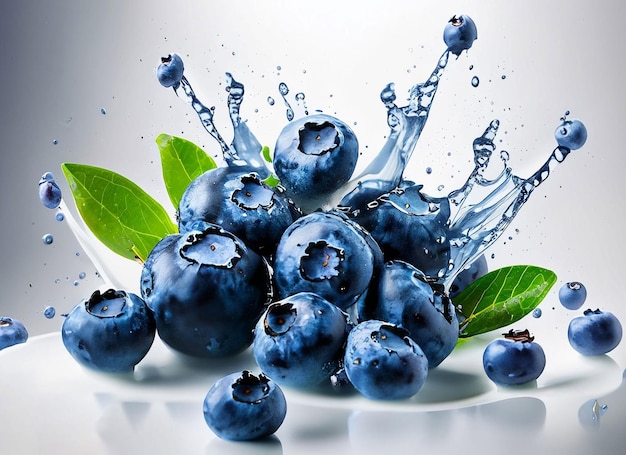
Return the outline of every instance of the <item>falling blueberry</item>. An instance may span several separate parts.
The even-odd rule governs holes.
[[[58,208],[61,202],[62,197],[61,190],[57,184],[52,173],[50,172],[45,172],[39,181],[39,196],[42,203],[45,207],[52,209]]]
[[[55,318],[54,317],[56,313],[55,307],[51,306],[46,306],[43,313],[46,318],[49,319]]]

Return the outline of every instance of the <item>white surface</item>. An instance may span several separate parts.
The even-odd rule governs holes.
[[[622,130],[626,72],[619,55],[624,46],[622,2],[554,1],[473,1],[469,2],[377,1],[209,1],[9,1],[0,5],[0,47],[3,57],[2,85],[0,191],[4,216],[0,247],[10,266],[3,267],[0,315],[23,320],[31,333],[31,341],[0,353],[0,437],[3,453],[143,453],[146,447],[153,453],[366,453],[412,446],[464,450],[475,445],[483,453],[536,449],[535,453],[613,453],[625,444],[624,388],[617,389],[626,365],[625,346],[600,359],[584,359],[574,354],[565,339],[568,320],[576,314],[560,307],[555,293],[564,281],[581,280],[589,291],[588,305],[612,311],[624,322],[623,265],[626,247],[619,223],[624,219]],[[119,381],[83,372],[65,352],[56,334],[36,339],[37,334],[58,331],[63,318],[44,319],[43,307],[54,304],[58,314],[69,310],[101,284],[95,269],[66,226],[37,201],[36,183],[44,172],[52,170],[67,195],[59,164],[72,161],[106,167],[130,177],[167,205],[154,139],[161,132],[184,136],[214,155],[219,152],[186,104],[158,85],[153,74],[161,56],[174,51],[184,56],[188,77],[204,103],[217,106],[217,122],[229,138],[223,75],[228,70],[247,87],[242,112],[262,143],[272,146],[286,119],[277,86],[286,81],[293,94],[304,91],[309,110],[321,109],[353,124],[366,158],[382,145],[387,128],[379,93],[386,83],[395,81],[398,97],[429,75],[443,49],[442,30],[449,17],[460,12],[473,16],[480,36],[469,53],[450,63],[408,173],[434,194],[439,183],[448,191],[461,185],[471,165],[471,144],[493,118],[501,119],[500,146],[510,152],[512,168],[524,177],[534,171],[554,147],[552,132],[566,108],[586,123],[590,136],[585,148],[573,153],[535,193],[503,238],[492,249],[491,267],[529,263],[555,270],[560,280],[541,307],[545,316],[523,321],[549,354],[546,372],[535,388],[513,393],[493,390],[459,403],[457,397],[466,394],[467,383],[450,386],[450,399],[396,406],[291,396],[289,416],[273,444],[230,445],[214,439],[205,426],[199,410],[207,384],[200,384],[195,373],[189,384],[157,356],[155,360],[167,379],[150,384]],[[594,430],[578,422],[578,410],[594,397],[606,401],[608,410]],[[476,360],[469,366],[473,380],[485,384]],[[443,371],[432,376],[443,382],[460,377]],[[56,238],[52,246],[44,246],[40,238],[50,231]],[[482,81],[477,89],[469,83],[474,74]],[[277,99],[273,107],[266,103],[268,95]]]

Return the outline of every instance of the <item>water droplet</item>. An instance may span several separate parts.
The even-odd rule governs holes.
[[[473,76],[471,80],[471,85],[474,87],[478,87],[478,86],[480,82],[478,77],[477,76]]]
[[[474,65],[470,65],[469,68],[470,72],[472,69],[473,71]]]
[[[58,212],[55,217],[58,222],[64,221],[65,218],[63,213],[62,212]]]
[[[532,315],[534,318],[538,318],[542,316],[542,310],[539,308],[537,308],[533,310]]]
[[[76,279],[73,283],[74,286],[78,286],[79,284],[79,283]]]
[[[502,80],[506,79],[507,76],[505,75],[503,75],[501,76]]]
[[[271,106],[273,106],[275,104],[275,100],[270,96],[268,96],[267,99],[268,104]]]
[[[276,68],[277,71],[281,71],[282,69],[282,68],[279,64]]]
[[[298,101],[301,101],[305,99],[305,94],[302,92],[300,92],[295,95],[295,99]]]
[[[46,306],[43,313],[44,315],[47,319],[51,319],[55,316],[56,312],[55,308],[52,306]]]
[[[86,273],[84,272],[80,272],[78,276],[81,280],[85,278],[86,277]]]
[[[53,243],[54,239],[52,234],[45,234],[42,238],[43,243],[47,245],[49,245]]]
[[[442,184],[440,184],[437,188],[438,191],[441,191],[446,187]]]
[[[106,111],[105,108],[101,108],[100,111],[100,112],[102,115],[106,115]]]
[[[278,87],[279,91],[282,96],[285,96],[289,93],[289,89],[286,83],[282,82],[281,82]]]
[[[53,139],[52,142],[53,145],[58,145],[59,141],[57,139]]]
[[[426,169],[426,173],[429,174],[433,173],[432,172],[432,168],[431,167],[427,167]]]

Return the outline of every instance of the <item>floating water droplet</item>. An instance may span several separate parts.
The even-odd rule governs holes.
[[[301,101],[305,99],[305,94],[302,92],[300,92],[295,95],[295,99],[298,101]]]
[[[469,68],[470,72],[472,69],[473,71],[474,65],[470,65]]]
[[[480,82],[478,77],[477,76],[473,76],[471,80],[471,85],[474,87],[478,87],[478,86]]]
[[[501,76],[502,80],[506,79],[507,76],[505,75],[503,75]]]
[[[433,173],[432,172],[432,168],[431,167],[427,167],[426,169],[426,173],[429,174]]]
[[[63,213],[62,212],[58,212],[55,217],[57,221],[62,222],[60,221],[64,221],[65,217]]]
[[[438,191],[441,191],[446,187],[442,184],[440,184],[437,188]]]
[[[276,68],[277,71],[281,71],[282,69],[282,68],[279,64]]]
[[[267,99],[268,104],[271,106],[273,106],[275,104],[275,100],[270,96],[268,96]]]
[[[52,234],[45,234],[42,238],[43,243],[47,245],[49,245],[53,243],[54,239]]]
[[[542,310],[539,308],[537,308],[533,310],[532,315],[535,318],[540,318],[542,315]]]
[[[52,142],[53,145],[58,145],[59,141],[57,139],[53,139]]]
[[[100,112],[102,115],[106,115],[106,111],[105,108],[101,108],[100,111]]]
[[[73,283],[74,286],[78,286],[79,284],[79,283],[76,279]]]
[[[84,272],[80,272],[78,276],[81,280],[85,278],[86,277],[86,273]]]
[[[47,319],[51,319],[55,316],[56,312],[55,308],[52,306],[46,306],[43,313],[44,315]]]
[[[281,82],[278,87],[279,91],[282,96],[285,96],[289,93],[289,89],[286,83],[282,82]]]

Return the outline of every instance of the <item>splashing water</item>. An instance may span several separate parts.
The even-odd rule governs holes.
[[[502,169],[497,177],[491,180],[484,176],[496,148],[494,141],[500,122],[493,119],[482,135],[473,142],[474,168],[462,187],[449,193],[447,197],[437,199],[430,212],[449,209],[450,214],[439,242],[449,249],[449,259],[446,266],[429,278],[448,289],[458,274],[466,268],[500,237],[536,188],[546,180],[555,166],[564,161],[571,150],[557,145],[548,159],[534,174],[527,178],[516,176],[508,165],[509,155],[504,150],[499,153]],[[333,195],[323,209],[337,209],[356,217],[363,210],[375,210],[381,203],[393,201],[392,194],[413,183],[404,180],[404,172],[428,118],[433,101],[449,59],[450,52],[446,50],[439,59],[435,68],[425,82],[414,85],[409,91],[408,104],[402,107],[396,106],[396,91],[393,83],[387,84],[379,96],[387,111],[387,121],[390,131],[383,147],[362,173],[354,177]],[[187,79],[183,76],[181,84],[184,96],[197,113],[204,127],[220,143],[226,164],[250,166],[265,178],[270,172],[261,157],[261,145],[239,115],[245,87],[228,73],[228,103],[229,113],[234,129],[233,146],[228,146],[213,123],[213,109],[206,108],[196,97]],[[290,88],[282,81],[278,88],[286,107],[287,120],[291,121],[295,115],[287,99]],[[421,215],[398,206],[397,209],[409,216]],[[298,93],[295,98],[299,103],[304,101],[304,94]],[[431,201],[436,199],[424,195],[424,200]]]

